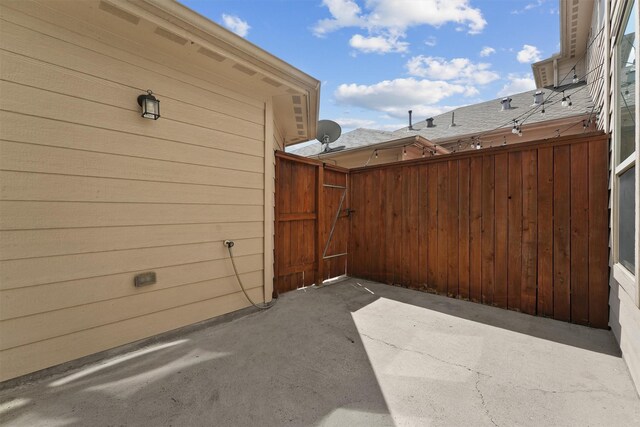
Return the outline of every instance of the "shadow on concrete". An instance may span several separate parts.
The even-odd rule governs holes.
[[[173,341],[141,349],[142,354],[129,353],[33,383],[0,392],[1,425],[49,426],[54,425],[199,426],[222,425],[244,426],[333,424],[338,425],[394,425],[387,406],[350,313],[336,296],[313,288],[283,295],[281,301],[268,311],[255,313],[233,321],[190,333]]]
[[[621,357],[621,352],[612,334],[607,330],[596,329],[531,315],[434,294],[430,294],[426,297],[417,297],[425,292],[399,287],[386,285],[359,278],[352,278],[352,282],[375,288],[377,294],[370,297],[383,297],[435,311],[445,314],[522,334],[616,357]],[[396,289],[404,289],[404,292],[397,292]]]

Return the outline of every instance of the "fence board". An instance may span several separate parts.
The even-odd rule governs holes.
[[[508,153],[509,160],[508,169],[508,190],[509,194],[508,209],[508,269],[507,273],[508,287],[508,308],[514,310],[520,310],[521,296],[522,258],[522,209],[523,205],[522,196],[522,157],[520,152]]]
[[[418,190],[419,203],[418,232],[419,251],[418,254],[418,265],[419,271],[418,279],[420,289],[427,290],[428,274],[426,266],[428,265],[428,244],[429,240],[428,231],[428,223],[429,201],[428,196],[429,192],[428,183],[428,168],[418,168],[419,179]]]
[[[530,314],[536,314],[537,296],[537,213],[538,194],[537,177],[537,153],[534,149],[522,152],[523,184],[522,253],[521,309],[521,311]]]
[[[495,269],[495,242],[494,238],[495,226],[495,215],[494,160],[494,156],[484,156],[482,159],[482,215],[482,251],[481,277],[482,283],[482,302],[486,304],[494,304]]]
[[[554,226],[553,243],[554,270],[553,289],[553,317],[559,320],[570,321],[570,304],[570,211],[571,191],[570,186],[571,176],[571,160],[570,156],[571,146],[554,147],[554,197],[553,201],[554,209],[553,222]]]
[[[608,188],[603,184],[608,182],[609,151],[607,144],[598,144],[590,143],[589,148],[588,170],[589,176],[589,308],[589,324],[595,327],[604,328],[608,327],[608,305],[599,303],[603,301],[608,301],[608,208]]]
[[[588,163],[589,148],[587,143],[572,145],[571,150],[571,246],[570,250],[571,256],[571,318],[573,322],[581,324],[588,324],[589,316],[589,295],[588,291],[589,275],[588,265],[589,231],[589,224]]]
[[[458,263],[459,237],[459,225],[458,221],[459,213],[459,202],[458,161],[449,161],[448,166],[449,185],[448,194],[448,214],[447,233],[448,239],[447,243],[448,247],[447,266],[448,266],[447,279],[447,295],[454,297],[459,296],[459,286],[458,282],[459,278]]]
[[[507,214],[508,208],[508,154],[504,153],[495,156],[495,275],[494,298],[494,305],[503,308],[507,308],[508,289],[507,282],[507,275],[508,261],[507,257],[508,249],[508,218]]]
[[[470,236],[469,229],[469,159],[461,159],[459,162],[459,206],[459,223],[458,234],[459,238],[458,255],[458,268],[459,294],[460,298],[469,299],[470,292],[469,283],[469,240]]]
[[[470,222],[470,300],[478,302],[482,301],[482,276],[481,272],[482,260],[482,243],[482,199],[481,195],[482,183],[482,157],[475,157],[470,159]]]
[[[554,296],[553,289],[553,248],[553,219],[554,169],[553,156],[554,152],[552,146],[538,150],[538,209],[537,213],[538,221],[538,251],[537,255],[538,263],[538,276],[537,280],[538,292],[537,311],[540,316],[553,317],[553,300]]]
[[[438,243],[438,254],[436,270],[437,274],[436,288],[438,293],[447,294],[447,282],[448,264],[447,260],[448,254],[448,194],[449,190],[448,183],[448,164],[444,162],[438,164],[438,207],[437,209],[438,215],[437,219],[438,225],[437,239]]]
[[[436,268],[438,261],[437,218],[438,205],[437,190],[437,181],[438,177],[436,164],[430,164],[425,167],[427,170],[428,202],[427,223],[428,235],[427,272],[427,287],[429,291],[437,292],[437,272]]]

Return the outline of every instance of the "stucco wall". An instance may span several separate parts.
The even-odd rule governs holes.
[[[53,2],[45,8],[28,2],[5,2],[1,3],[0,47],[0,135],[0,381],[246,307],[248,303],[240,291],[222,241],[227,238],[236,240],[235,253],[242,279],[254,300],[263,301],[265,232],[272,234],[272,224],[264,222],[265,188],[265,161],[265,102],[209,80],[184,58],[176,58],[159,48],[172,42],[151,32],[147,49],[143,38],[134,41],[57,11]],[[157,121],[141,119],[135,98],[150,87],[161,101],[161,118]],[[155,270],[158,283],[140,288],[133,287],[135,274]]]

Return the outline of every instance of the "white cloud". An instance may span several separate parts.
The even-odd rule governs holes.
[[[541,52],[537,47],[530,45],[524,44],[522,49],[517,54],[517,58],[518,62],[523,63],[530,63],[537,62],[541,60]]]
[[[511,11],[511,14],[521,14],[533,9],[537,8],[543,5],[545,1],[546,0],[536,0],[535,2],[525,5],[524,8]]]
[[[443,112],[446,107],[434,105],[444,99],[453,95],[463,95],[467,96],[477,94],[475,88],[443,81],[411,78],[387,80],[371,85],[343,84],[338,87],[334,94],[337,102],[357,107],[386,113],[391,117],[404,118],[410,108],[419,116],[435,115]]]
[[[491,65],[487,63],[474,63],[466,58],[455,58],[448,61],[444,58],[419,55],[410,59],[406,65],[410,75],[434,79],[451,80],[456,83],[472,85],[477,84],[483,85],[499,79],[499,75],[490,69]]]
[[[433,47],[437,45],[437,40],[434,36],[430,36],[425,40],[424,44],[430,47]]]
[[[497,94],[498,97],[502,97],[511,95],[535,89],[536,85],[532,75],[530,73],[521,75],[519,74],[509,74],[507,78],[508,80],[506,84],[503,87]]]
[[[354,0],[323,0],[323,3],[328,9],[333,18],[323,19],[317,22],[313,29],[314,35],[321,37],[328,33],[344,27],[360,27],[364,25],[364,22],[361,16],[361,9]]]
[[[379,53],[402,52],[406,52],[408,49],[408,43],[399,40],[399,36],[395,36],[391,35],[387,36],[382,35],[377,36],[366,37],[356,33],[349,41],[350,46],[365,53]]]
[[[334,120],[343,128],[343,131],[348,130],[359,128],[371,128],[373,127],[377,129],[376,122],[372,120],[367,119],[349,118],[338,118]]]
[[[491,55],[495,53],[497,51],[493,48],[488,46],[484,46],[486,47],[483,47],[479,54],[482,57],[486,57]]]
[[[238,35],[242,37],[246,37],[250,28],[251,28],[248,23],[237,16],[224,14],[223,13],[222,17],[224,25],[229,29]]]
[[[328,8],[333,18],[320,20],[313,29],[315,35],[322,35],[340,28],[351,27],[357,27],[371,29],[397,29],[403,31],[410,27],[420,25],[429,25],[437,27],[450,22],[466,25],[472,34],[481,32],[487,24],[480,10],[472,7],[468,4],[468,0],[451,0],[447,1],[433,0],[370,0],[364,2],[370,13],[364,13],[354,0],[323,0],[323,4]]]
[[[468,0],[420,0],[368,0],[364,2],[365,11],[353,0],[323,0],[323,4],[328,8],[332,18],[320,19],[312,29],[315,36],[322,37],[338,29],[354,27],[367,30],[371,39],[380,35],[393,35],[399,38],[404,38],[407,29],[415,26],[426,25],[438,27],[448,23],[454,23],[471,34],[476,34],[481,32],[487,24],[480,9],[471,7]]]

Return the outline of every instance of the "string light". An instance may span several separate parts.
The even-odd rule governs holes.
[[[406,150],[406,146],[403,146],[403,156],[406,156],[407,152]]]
[[[422,157],[424,158],[426,154],[425,149],[425,147],[423,147],[422,152]]]
[[[559,95],[561,91],[552,91],[550,95],[540,103],[536,103],[527,111],[523,113],[515,119],[511,119],[512,125],[512,133],[522,137],[522,124],[534,114],[540,107],[540,113],[544,116],[546,112],[545,104],[553,105],[559,101],[551,102],[552,99]],[[479,138],[488,133],[496,130],[502,128],[510,122],[508,122],[493,129],[487,130],[480,134],[470,138],[470,142],[457,141],[458,151],[470,148],[479,150],[483,148]],[[580,119],[563,130],[555,129],[556,138],[566,131],[582,122],[584,131],[591,125],[591,116],[595,116],[594,119],[597,123],[600,117],[600,111],[594,111],[593,107],[588,121]],[[569,95],[565,95],[565,91],[562,91],[562,106],[572,108],[572,101]],[[569,71],[561,81],[567,78],[569,74],[573,70],[573,84],[580,83],[576,70],[577,62]],[[602,27],[589,43],[587,50],[604,32]],[[584,89],[588,89],[591,85],[602,79],[600,76],[599,78],[576,90],[574,94]],[[603,66],[603,64],[599,64],[585,74],[585,78]],[[437,154],[436,150],[428,150],[432,156]],[[406,155],[406,146],[403,146],[403,155]],[[377,148],[374,152],[376,158],[378,158]],[[583,60],[584,56],[578,59],[578,61]],[[502,145],[506,145],[506,138]],[[524,117],[521,121],[517,120]],[[451,151],[456,152],[456,150]]]
[[[507,144],[506,136],[502,137],[504,138],[503,143],[502,145],[504,146],[508,145]]]

